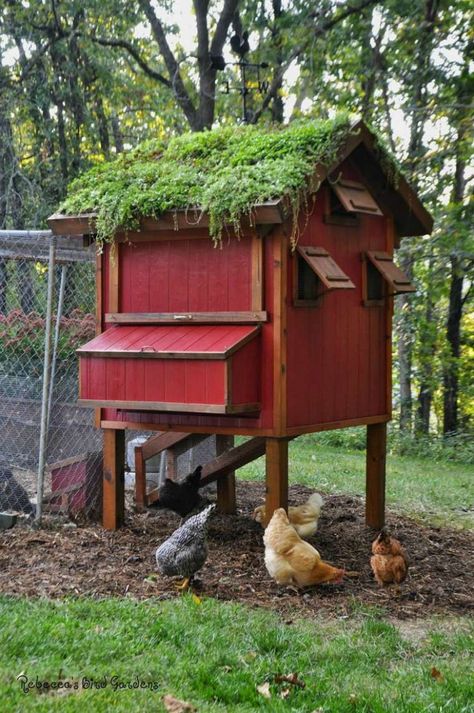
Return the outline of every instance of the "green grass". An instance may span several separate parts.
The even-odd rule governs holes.
[[[389,455],[387,459],[387,481],[386,490],[388,507],[430,524],[464,528],[474,528],[474,469],[471,465],[404,456]],[[364,451],[330,447],[321,443],[321,434],[300,437],[289,444],[289,477],[291,483],[304,485],[329,493],[347,493],[365,496],[365,455]],[[260,480],[264,478],[264,459],[262,458],[238,470],[239,479]]]
[[[284,711],[338,713],[419,713],[426,711],[465,713],[473,711],[472,655],[474,640],[474,623],[461,620],[431,621],[428,629],[417,629],[417,636],[406,637],[394,626],[378,618],[376,612],[360,610],[347,620],[284,623],[272,614],[205,599],[199,606],[189,595],[175,601],[163,603],[114,600],[35,601],[0,599],[0,708],[7,713],[29,711],[49,713],[74,711],[115,712],[164,711],[161,698],[166,692],[195,704],[200,713],[223,711],[241,712],[264,711]],[[96,690],[78,690],[65,693],[32,691],[25,695],[15,677],[22,673],[30,680],[75,682],[86,678],[107,682],[107,687]],[[296,671],[306,688],[293,688],[285,701],[280,696],[283,686],[274,683],[275,674],[288,674]],[[112,690],[111,676],[127,683],[136,679],[159,684],[159,690]],[[256,688],[269,681],[271,699],[264,698]],[[441,673],[439,679],[430,675],[433,667]]]

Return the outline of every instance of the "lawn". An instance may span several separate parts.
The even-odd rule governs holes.
[[[170,602],[135,602],[131,600],[67,600],[58,602],[0,599],[0,677],[2,712],[38,711],[46,713],[76,711],[111,712],[165,711],[161,698],[168,693],[195,705],[199,712],[290,711],[328,713],[420,713],[425,711],[472,712],[474,696],[472,674],[474,639],[474,624],[463,619],[430,620],[402,630],[382,619],[377,611],[355,609],[350,619],[295,622],[279,620],[277,615],[208,599],[198,603],[189,595]],[[27,681],[66,681],[72,686],[77,683],[77,690],[22,692]],[[304,688],[274,681],[277,675],[296,673]],[[138,682],[150,687],[140,690],[116,687]],[[87,680],[105,684],[104,688],[86,688]]]

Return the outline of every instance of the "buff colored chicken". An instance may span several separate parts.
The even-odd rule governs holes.
[[[278,508],[274,513],[264,533],[265,555],[265,565],[270,575],[278,584],[291,584],[300,587],[305,587],[327,582],[340,583],[346,571],[342,570],[322,561],[320,554],[313,546],[301,539],[295,529],[290,523],[287,514],[283,508]]]
[[[372,551],[373,555],[370,560],[372,569],[376,580],[380,585],[403,582],[407,576],[408,564],[406,553],[398,540],[392,537],[383,529],[377,538],[372,544]]]
[[[295,529],[299,536],[304,539],[308,539],[316,533],[318,526],[318,522],[323,504],[323,499],[319,493],[313,493],[304,504],[297,506],[290,506],[288,509],[288,516],[290,523]],[[253,519],[262,524],[265,517],[265,504],[254,509],[253,515]]]

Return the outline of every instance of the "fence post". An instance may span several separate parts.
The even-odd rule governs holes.
[[[47,293],[47,304],[46,313],[43,376],[39,452],[37,482],[37,495],[36,522],[41,523],[44,488],[44,473],[48,432],[48,413],[49,391],[50,369],[51,353],[52,311],[54,291],[55,265],[57,238],[53,236],[50,243],[49,250],[48,282]]]
[[[48,402],[47,415],[47,431],[49,431],[49,427],[52,404],[54,384],[56,367],[59,338],[64,299],[67,270],[67,266],[65,263],[62,267],[56,319],[51,366]]]

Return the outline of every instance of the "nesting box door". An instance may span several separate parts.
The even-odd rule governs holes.
[[[254,412],[259,410],[259,373],[256,367],[259,362],[259,327],[232,325],[169,325],[165,326],[116,326],[106,331],[78,350],[80,358],[80,400],[83,404],[107,406],[124,409],[162,411],[178,411],[221,414]]]

